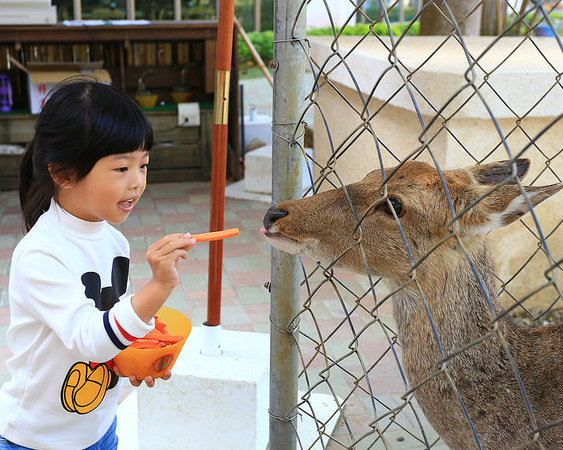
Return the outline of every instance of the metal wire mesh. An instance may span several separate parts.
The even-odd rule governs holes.
[[[302,256],[301,309],[287,328],[299,350],[299,399],[283,420],[296,422],[297,449],[336,449],[560,448],[539,431],[551,430],[563,436],[563,409],[547,417],[529,398],[541,389],[554,397],[561,380],[561,359],[539,357],[526,368],[512,359],[515,343],[504,333],[503,316],[530,327],[559,322],[563,308],[560,280],[563,236],[560,198],[556,195],[540,207],[533,207],[521,182],[513,175],[508,182],[517,184],[524,194],[528,214],[506,228],[491,232],[490,239],[495,266],[493,295],[502,299],[503,313],[493,310],[489,282],[480,278],[480,270],[458,233],[458,221],[499,188],[493,186],[460,213],[448,191],[443,175],[448,169],[524,157],[533,161],[525,185],[540,186],[560,182],[563,175],[562,115],[563,111],[563,46],[558,35],[557,13],[562,2],[476,1],[463,16],[454,17],[450,7],[455,1],[424,1],[395,37],[390,17],[402,2],[346,2],[350,12],[338,23],[328,3],[318,2],[332,26],[330,36],[294,36],[294,51],[304,53],[308,59],[306,104],[290,145],[301,148],[309,187],[303,197],[343,186],[355,221],[353,229],[361,234],[366,211],[356,209],[346,185],[359,180],[371,170],[395,167],[409,160],[425,161],[438,170],[445,190],[450,217],[447,234],[432,251],[455,239],[494,318],[483,325],[480,336],[453,350],[442,336],[443,324],[423,295],[424,319],[432,331],[432,341],[426,344],[437,349],[438,358],[426,362],[434,368],[424,379],[412,380],[406,374],[393,299],[405,286],[390,285],[365,263],[365,273],[360,275],[338,268],[349,249],[327,264]],[[468,385],[491,381],[458,376],[459,361],[492,348],[500,349],[499,364],[508,364],[521,404],[515,411],[505,411],[503,397],[470,397]],[[444,417],[454,413],[463,418],[463,426],[453,421],[449,425],[467,440],[448,448],[423,413],[417,399],[430,402],[422,389],[441,379],[451,406],[441,412]],[[515,443],[495,441],[491,431],[479,429],[475,410],[484,415],[496,415],[500,429],[515,426],[507,417],[513,415],[527,418],[517,426],[522,439]],[[410,36],[431,9],[439,10],[450,31],[440,36]],[[491,36],[473,37],[462,35],[463,24],[476,16]],[[314,152],[308,152],[302,140],[302,125],[313,120]],[[429,255],[410,262],[410,286],[421,283],[417,270]],[[530,372],[544,372],[547,364],[553,373],[551,383],[538,379],[530,390]],[[350,36],[346,30],[356,21],[368,24],[365,34]],[[384,182],[372,200],[375,204],[390,203]],[[454,332],[463,333],[464,318],[452,317]],[[539,346],[556,354],[556,339]],[[439,390],[435,390],[435,404],[440,406]],[[299,12],[304,15],[308,5],[304,1]],[[401,230],[401,218],[395,213],[396,223]],[[383,179],[389,180],[393,176],[389,169]],[[354,245],[363,246],[361,236]]]

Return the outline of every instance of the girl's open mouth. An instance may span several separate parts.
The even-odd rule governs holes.
[[[127,199],[129,200],[119,202],[118,205],[120,209],[126,212],[130,212],[133,208],[134,203],[134,199]]]

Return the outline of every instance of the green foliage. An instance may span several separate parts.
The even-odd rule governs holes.
[[[188,6],[182,6],[182,18],[185,20],[212,20],[217,17],[215,9],[215,2],[203,2],[203,1],[196,4],[191,4]]]
[[[273,31],[266,31],[262,32],[249,32],[248,36],[264,63],[267,65],[270,60],[273,59]],[[250,51],[240,35],[239,34],[238,43],[238,48],[239,64],[244,65],[255,64]]]
[[[248,36],[253,45],[265,64],[267,65],[270,60],[273,59],[273,31],[265,31],[263,32],[248,32]],[[389,35],[389,29],[385,23],[381,22],[371,24],[362,24],[350,25],[342,30],[342,35],[355,35],[362,36],[371,33],[379,35]],[[405,33],[408,35],[419,35],[419,23],[404,22],[402,23],[392,23],[390,28],[393,35],[399,36]],[[246,68],[255,64],[250,51],[239,33],[238,42],[238,57],[241,68]],[[340,29],[333,30],[331,27],[308,30],[307,36],[330,35],[335,35],[339,33]]]
[[[514,34],[523,36],[531,33],[531,30],[542,25],[548,26],[548,23],[540,11],[536,10],[528,13],[519,20],[519,17],[515,14],[509,14],[506,21],[510,24],[517,23],[511,30],[510,34],[514,36]],[[549,17],[556,31],[561,29],[561,25],[563,21],[563,12],[557,11],[549,11]]]
[[[342,31],[340,35],[357,35],[362,36],[371,33],[379,35],[389,35],[389,29],[386,23],[382,22],[378,22],[373,24],[363,24],[349,25],[342,30],[340,28],[333,29],[329,27],[308,30],[307,35],[311,36],[318,35],[337,35]],[[401,23],[391,23],[391,31],[394,36],[400,36],[406,31],[406,35],[418,35],[419,31],[419,22],[412,23],[410,22],[405,22]]]

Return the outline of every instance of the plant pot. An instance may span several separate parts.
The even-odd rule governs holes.
[[[172,91],[171,94],[173,101],[178,104],[179,103],[190,102],[192,98],[193,94],[189,89],[183,86],[174,86]]]
[[[154,108],[158,99],[158,94],[152,94],[149,92],[147,93],[138,93],[135,95],[135,99],[139,105],[143,108]]]

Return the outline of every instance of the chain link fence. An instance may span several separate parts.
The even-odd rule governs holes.
[[[494,290],[504,309],[482,325],[481,335],[458,348],[449,348],[442,334],[445,326],[431,301],[421,301],[421,316],[433,333],[426,346],[445,350],[435,359],[424,362],[433,368],[425,379],[409,380],[403,357],[403,343],[397,331],[398,306],[394,301],[404,287],[393,285],[366,266],[365,274],[356,274],[339,268],[343,253],[327,264],[308,257],[289,259],[274,250],[272,290],[272,351],[283,356],[272,360],[270,449],[474,449],[561,448],[563,432],[563,408],[553,408],[547,398],[556,398],[563,383],[559,328],[538,336],[538,342],[514,341],[503,316],[531,329],[560,322],[563,315],[560,279],[563,237],[562,193],[535,207],[522,186],[543,186],[561,182],[563,175],[563,84],[563,48],[558,32],[561,2],[486,0],[481,1],[427,0],[420,4],[404,2],[410,9],[412,20],[397,24],[389,21],[399,7],[404,18],[406,7],[399,2],[327,2],[312,0],[275,10],[275,21],[290,20],[275,38],[274,140],[274,203],[293,197],[306,197],[358,181],[372,170],[399,166],[408,161],[424,161],[442,174],[451,169],[527,157],[532,164],[521,184],[513,175],[506,183],[519,185],[529,212],[508,226],[491,232],[488,237],[495,266]],[[512,410],[498,392],[471,397],[473,385],[492,383],[504,386],[502,380],[476,376],[470,369],[475,350],[483,351],[499,350],[490,360],[507,366],[520,407]],[[329,35],[306,34],[303,24],[307,8],[328,23]],[[276,184],[284,183],[287,170],[300,170],[308,188],[301,192],[301,176],[289,180],[296,186],[276,191]],[[452,237],[463,246],[455,231],[455,223],[478,204],[478,200],[448,222],[453,231],[436,248]],[[413,283],[424,282],[416,271],[429,256],[425,255],[407,268]],[[467,317],[452,317],[452,333],[463,334]],[[384,190],[390,174],[372,200],[392,206]],[[481,429],[481,416],[494,417],[498,430]],[[276,162],[285,151],[294,154],[299,167],[283,158],[283,169]],[[287,67],[298,68],[305,62],[304,78],[287,72]],[[361,228],[365,211],[358,210],[353,229]],[[548,415],[533,401],[540,390]],[[518,441],[503,440],[500,430],[519,436]],[[460,438],[445,442],[443,436],[458,432]],[[287,116],[287,104],[294,104],[293,117]],[[466,252],[472,272],[480,272]],[[499,189],[491,187],[482,198],[493,195]],[[458,377],[455,370],[468,370],[467,377]],[[348,194],[350,210],[354,210],[353,194]],[[512,416],[526,417],[522,422],[512,420]],[[527,354],[525,365],[517,356]],[[444,267],[456,263],[442,259]],[[434,430],[436,422],[447,429]],[[436,380],[445,381],[434,390]]]

